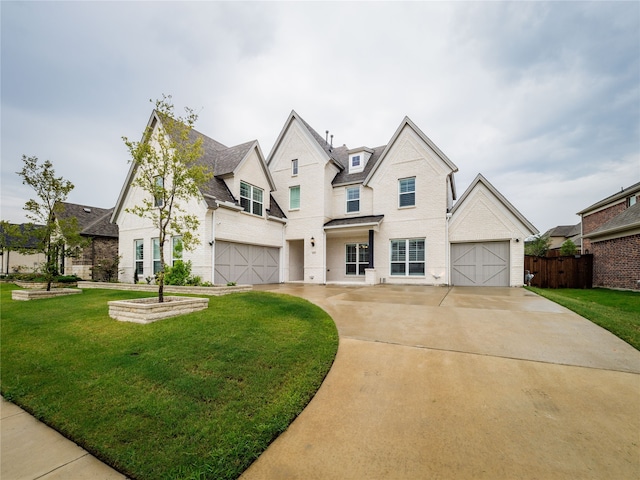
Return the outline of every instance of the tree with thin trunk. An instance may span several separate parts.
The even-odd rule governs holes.
[[[155,274],[158,285],[158,302],[164,302],[165,257],[164,246],[173,235],[182,236],[182,247],[186,250],[192,250],[200,243],[196,233],[200,223],[198,217],[188,212],[186,208],[189,201],[200,196],[200,188],[213,176],[207,166],[201,162],[203,154],[202,138],[194,134],[193,129],[198,116],[191,108],[185,108],[186,115],[182,117],[175,117],[171,96],[163,95],[162,99],[155,101],[155,113],[160,122],[151,122],[145,131],[141,141],[137,142],[123,137],[135,169],[132,185],[140,188],[147,194],[140,204],[126,209],[125,211],[150,220],[158,231],[160,262],[160,270]]]
[[[41,272],[47,281],[47,291],[51,290],[51,284],[55,276],[59,274],[58,263],[64,261],[64,257],[74,255],[83,245],[85,241],[80,235],[76,217],[62,218],[60,214],[65,210],[62,203],[66,200],[69,193],[74,187],[72,183],[62,177],[56,177],[53,165],[49,159],[40,164],[37,157],[23,155],[23,168],[17,173],[22,179],[22,183],[34,189],[37,198],[28,200],[23,208],[26,212],[27,218],[40,225],[36,228],[32,223],[24,230],[36,238],[35,250],[44,254],[46,260]]]

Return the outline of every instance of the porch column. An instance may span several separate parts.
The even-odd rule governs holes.
[[[368,239],[369,259],[368,266],[369,270],[374,268],[374,231],[369,229],[368,234]]]

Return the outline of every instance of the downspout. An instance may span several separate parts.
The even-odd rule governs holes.
[[[212,237],[210,245],[211,245],[211,262],[212,266],[211,277],[211,283],[215,283],[216,254],[216,229],[217,221],[216,208],[212,212]]]
[[[446,285],[449,286],[451,285],[450,279],[451,271],[450,273],[451,268],[450,261],[450,245],[451,245],[449,237],[449,222],[452,216],[451,212],[447,212],[446,217],[445,230],[446,234],[445,251],[445,261],[446,281]]]
[[[282,224],[281,231],[281,236],[282,238],[281,243],[282,247],[280,250],[280,275],[279,279],[280,283],[285,283],[284,273],[285,269],[285,251],[286,245],[285,234],[286,224]]]
[[[326,261],[327,239],[327,235],[325,230],[323,228],[323,251],[322,249],[323,255],[322,263],[323,267],[323,276],[322,280],[323,285],[326,285],[327,270]]]

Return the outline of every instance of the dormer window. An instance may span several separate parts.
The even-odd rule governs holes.
[[[373,152],[374,151],[365,147],[360,147],[349,151],[349,161],[348,165],[349,173],[358,173],[363,171],[367,163]]]

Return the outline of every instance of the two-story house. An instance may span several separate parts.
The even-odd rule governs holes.
[[[129,212],[129,208],[140,203],[147,193],[132,183],[137,172],[136,165],[132,163],[112,216],[112,221],[119,226],[119,252],[122,258],[120,280],[131,283],[136,277],[140,282],[152,277],[160,270],[160,248],[164,248],[167,263],[172,264],[179,260],[192,261],[192,274],[208,282],[223,284],[232,281],[245,284],[276,283],[280,281],[280,254],[285,218],[270,194],[275,186],[257,141],[251,141],[232,147],[228,147],[192,129],[192,138],[202,138],[204,154],[201,160],[214,175],[209,182],[200,188],[200,195],[183,208],[196,215],[200,221],[199,229],[196,233],[201,243],[193,251],[185,252],[180,248],[181,238],[175,235],[163,246],[159,245],[158,228],[149,221]],[[154,110],[148,124],[152,138],[156,129],[163,128],[161,116]]]
[[[597,286],[630,289],[640,289],[640,183],[636,183],[578,212],[582,220],[582,253],[593,253],[593,285]]]
[[[404,118],[388,143],[378,147],[334,147],[327,137],[323,138],[293,110],[285,123],[268,158],[267,162],[277,188],[273,194],[287,217],[283,247],[282,281],[301,281],[313,283],[339,282],[480,285],[521,285],[524,254],[524,238],[538,231],[480,174],[455,205],[456,194],[454,177],[457,167],[408,117]]]
[[[188,208],[201,219],[198,235],[202,242],[194,252],[175,252],[173,246],[181,242],[178,237],[165,246],[165,258],[191,260],[194,274],[217,284],[230,281],[253,284],[277,282],[446,285],[515,286],[523,284],[524,239],[538,231],[480,174],[457,201],[454,177],[457,167],[408,117],[404,118],[387,144],[379,147],[334,147],[327,136],[323,138],[293,110],[288,117],[266,161],[256,140],[230,148],[194,130],[193,135],[203,138],[204,152],[202,161],[211,167],[214,176]],[[156,273],[159,267],[158,231],[146,221],[127,212],[127,208],[140,203],[145,193],[131,185],[137,170],[132,166],[112,217],[119,227],[123,274],[121,280],[143,279]],[[154,112],[149,123],[154,128],[162,128],[161,118]]]

